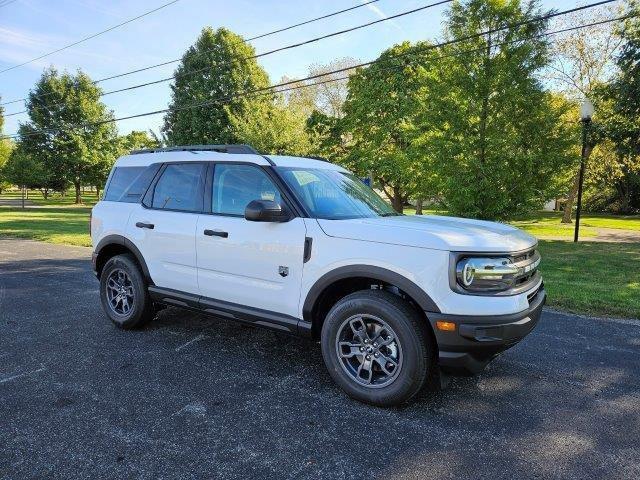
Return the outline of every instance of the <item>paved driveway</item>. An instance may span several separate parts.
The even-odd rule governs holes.
[[[640,478],[640,322],[582,318],[546,311],[537,329],[522,343],[499,357],[482,376],[455,380],[445,392],[428,395],[404,409],[377,409],[349,400],[334,385],[323,367],[318,344],[173,309],[164,310],[148,329],[126,333],[111,326],[100,309],[96,279],[90,273],[89,249],[58,246],[28,241],[0,240],[0,478],[312,478]]]

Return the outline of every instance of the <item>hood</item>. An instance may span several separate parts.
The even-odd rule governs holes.
[[[321,228],[329,236],[341,238],[415,247],[454,251],[493,252],[513,252],[527,249],[537,244],[536,238],[514,227],[501,223],[444,216],[427,215],[421,216],[405,216],[381,217],[339,220],[318,220]]]

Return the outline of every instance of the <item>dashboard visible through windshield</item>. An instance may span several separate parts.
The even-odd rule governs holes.
[[[276,167],[277,171],[312,217],[323,219],[338,219],[361,218],[400,215],[374,191],[366,185],[356,176],[351,174],[333,170],[292,167]]]

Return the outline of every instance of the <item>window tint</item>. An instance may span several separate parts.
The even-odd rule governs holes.
[[[104,195],[104,200],[109,201],[132,203],[139,202],[160,167],[160,164],[154,164],[147,167],[119,167],[115,169],[109,182],[107,190]]]
[[[202,187],[206,170],[206,165],[199,163],[183,163],[179,164],[168,164],[162,175],[155,187],[152,203],[153,208],[187,211],[196,211],[198,212],[202,210]]]
[[[107,191],[105,193],[104,200],[109,201],[128,201],[122,199],[133,183],[144,171],[147,167],[117,167],[114,171],[109,182]]]
[[[272,200],[281,204],[281,194],[265,172],[257,167],[246,165],[236,165],[216,164],[214,172],[214,176],[212,200],[212,213],[244,216],[245,207],[253,200]]]

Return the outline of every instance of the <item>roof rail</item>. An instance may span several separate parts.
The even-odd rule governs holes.
[[[307,158],[322,161],[330,163],[332,163],[331,161],[326,158],[321,156],[308,155],[304,158]]]
[[[258,154],[258,152],[251,146],[244,144],[222,144],[220,145],[190,145],[184,146],[162,147],[134,150],[130,153],[133,155],[137,154],[165,152],[190,151],[213,151],[221,153],[236,154]]]

